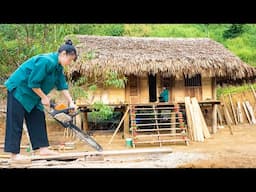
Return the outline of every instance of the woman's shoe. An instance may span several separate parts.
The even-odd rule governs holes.
[[[31,159],[30,157],[19,154],[15,154],[17,155],[12,155],[10,161],[11,164],[28,164],[32,163]]]
[[[40,148],[39,151],[39,155],[45,156],[54,155],[58,155],[59,153],[55,151],[51,150],[48,149],[48,147],[46,148]]]

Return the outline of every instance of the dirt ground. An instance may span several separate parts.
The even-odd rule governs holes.
[[[112,156],[107,156],[100,160],[85,161],[82,157],[73,161],[33,161],[31,168],[256,168],[256,125],[250,125],[246,124],[244,125],[234,126],[234,133],[232,136],[227,126],[219,130],[208,139],[203,142],[190,142],[188,146],[182,143],[170,144],[162,146],[162,148],[171,148],[173,152],[160,154],[161,153]],[[64,129],[54,122],[48,122],[48,135],[51,147],[61,153],[89,151],[95,151],[80,140],[70,137],[64,137]],[[107,132],[103,133],[97,132],[92,135],[103,147],[105,151],[108,150],[117,150],[128,149],[121,134],[118,134],[113,140],[112,144],[108,144],[113,132]],[[4,118],[0,118],[0,154],[2,157],[8,154],[3,152],[4,136]],[[25,133],[22,138],[22,147],[21,152],[26,155],[31,155],[31,152],[27,151],[28,142]],[[75,142],[75,149],[70,150],[61,148],[65,142]],[[149,145],[147,146],[139,146],[135,148],[159,148],[159,145]],[[7,165],[1,167],[8,167]]]

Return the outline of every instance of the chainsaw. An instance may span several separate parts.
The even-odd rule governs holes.
[[[74,108],[69,107],[65,106],[67,105],[61,104],[58,105],[53,102],[51,102],[50,105],[50,111],[46,110],[49,115],[65,128],[68,128],[72,130],[76,135],[76,136],[98,151],[103,151],[103,149],[90,135],[83,131],[73,123],[74,121],[73,122],[74,117],[80,113],[79,107],[76,111]]]

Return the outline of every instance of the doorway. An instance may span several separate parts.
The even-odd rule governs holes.
[[[156,79],[156,75],[154,75],[150,74],[149,76],[148,74],[149,91],[149,102],[153,102],[157,101],[157,93],[156,84],[157,86]]]

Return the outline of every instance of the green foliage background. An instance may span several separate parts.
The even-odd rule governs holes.
[[[0,24],[0,80],[2,81],[6,78],[24,61],[30,57],[37,54],[47,52],[57,51],[59,46],[64,43],[64,39],[67,35],[82,34],[112,36],[116,36],[163,37],[207,37],[223,44],[227,48],[244,61],[250,65],[256,66],[256,56],[255,52],[256,46],[256,24]],[[218,91],[219,94],[225,94],[231,88],[220,88]],[[231,89],[237,91],[246,89],[246,85],[241,87],[235,87]],[[120,81],[113,79],[107,83],[122,84]]]

